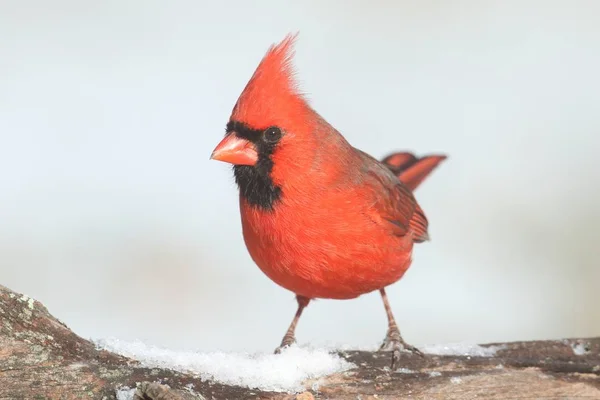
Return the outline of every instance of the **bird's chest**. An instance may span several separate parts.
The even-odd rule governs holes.
[[[314,255],[314,242],[322,233],[317,231],[313,220],[306,218],[306,214],[297,209],[281,206],[274,210],[261,210],[241,202],[241,214],[244,239],[250,255],[259,267],[272,279],[278,281],[284,275],[289,274],[289,271],[298,269],[298,265],[302,268],[310,268],[306,264]]]
[[[382,231],[368,220],[361,212],[350,207],[312,207],[308,204],[281,204],[268,212],[248,205],[241,201],[241,214],[244,239],[252,259],[269,278],[284,288],[308,297],[351,298],[381,287],[398,279],[406,268],[406,262],[410,257],[410,252],[403,251],[399,238]]]

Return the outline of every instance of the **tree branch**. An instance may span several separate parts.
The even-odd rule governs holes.
[[[0,399],[116,399],[117,390],[124,387],[137,388],[135,395],[137,400],[238,399],[247,398],[270,399],[392,399],[408,397],[415,399],[464,399],[485,397],[489,399],[538,398],[600,399],[600,338],[523,342],[483,345],[498,346],[497,355],[488,357],[464,356],[429,356],[422,358],[406,353],[399,371],[389,371],[390,354],[359,351],[340,352],[340,355],[357,366],[351,370],[306,382],[306,392],[299,394],[274,393],[221,384],[201,379],[196,376],[165,369],[145,368],[137,362],[118,355],[97,349],[93,343],[78,336],[50,314],[42,304],[30,298],[0,286]]]

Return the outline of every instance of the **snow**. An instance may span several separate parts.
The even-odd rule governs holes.
[[[421,346],[419,349],[425,353],[437,355],[473,356],[484,357],[490,357],[495,356],[497,351],[507,348],[505,345],[491,346],[484,347],[476,344],[458,343],[452,343],[454,344],[432,345]]]
[[[452,377],[450,380],[450,382],[454,384],[458,384],[462,383],[462,379],[459,377]]]
[[[21,298],[17,299],[22,302],[27,302],[29,309],[33,310],[34,308],[34,306],[35,300],[24,294],[23,294]]]
[[[136,389],[125,388],[121,388],[116,391],[116,396],[117,400],[133,400],[135,395]]]
[[[143,366],[150,368],[165,368],[197,375],[204,379],[230,385],[234,385],[267,391],[288,392],[298,392],[305,389],[303,384],[306,380],[319,378],[334,373],[345,371],[355,366],[337,355],[335,350],[352,350],[351,346],[329,345],[322,348],[299,347],[294,345],[277,355],[270,353],[239,353],[176,351],[146,344],[141,341],[124,341],[114,338],[95,340],[98,348],[110,351],[140,361]],[[506,348],[506,345],[483,346],[465,343],[454,343],[450,344],[437,344],[418,346],[426,354],[483,357],[494,357],[497,351]],[[118,400],[129,400],[133,398],[134,389],[122,388],[119,394]],[[581,345],[573,345],[574,354],[585,354],[585,347]],[[394,372],[406,374],[416,373],[410,369],[400,368]],[[435,377],[442,375],[437,371],[431,371],[428,376]],[[374,351],[376,347],[369,346],[360,350]],[[453,379],[452,383],[460,383],[460,378]]]
[[[574,354],[579,356],[587,354],[589,351],[589,350],[585,344],[580,342],[576,342],[578,343],[571,344],[572,349]]]
[[[342,358],[325,350],[300,347],[294,345],[277,355],[272,353],[260,354],[209,352],[211,353],[175,351],[149,345],[139,341],[128,342],[112,338],[95,341],[98,348],[114,352],[139,361],[145,366],[151,368],[160,367],[199,375],[203,379],[211,380],[225,384],[242,386],[254,389],[283,392],[295,392],[304,390],[302,383],[308,379],[313,379],[352,368],[355,366]]]

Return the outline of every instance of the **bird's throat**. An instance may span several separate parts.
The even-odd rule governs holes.
[[[280,187],[275,185],[270,175],[272,167],[272,161],[268,158],[261,158],[255,166],[238,165],[234,166],[234,176],[240,192],[240,196],[250,205],[265,211],[272,211],[275,204],[280,200],[282,192]]]

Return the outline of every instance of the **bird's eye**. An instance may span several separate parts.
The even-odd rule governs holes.
[[[282,134],[281,130],[277,127],[268,127],[264,132],[264,140],[269,143],[274,143],[278,141],[281,138]]]

